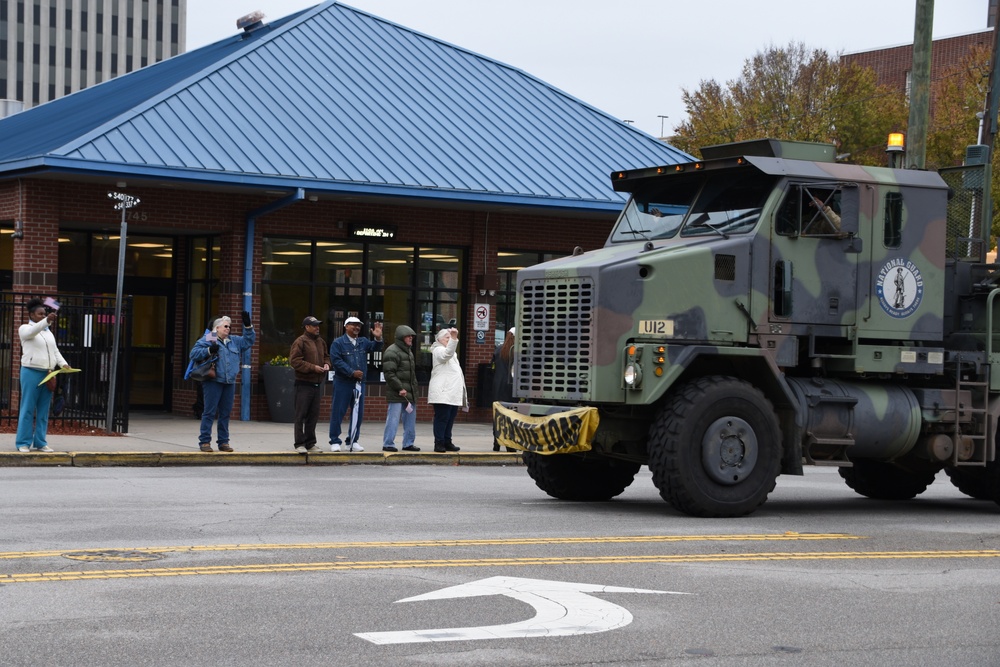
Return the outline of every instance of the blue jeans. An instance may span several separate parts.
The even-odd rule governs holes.
[[[434,442],[435,446],[452,444],[452,428],[459,410],[459,406],[442,404],[433,404],[434,411],[433,424]]]
[[[394,446],[394,440],[400,420],[402,422],[404,431],[402,444],[403,448],[412,447],[415,443],[416,407],[409,414],[404,410],[409,403],[394,403],[387,403],[387,415],[385,428],[383,436],[383,447]]]
[[[352,407],[354,392],[358,381],[352,380],[342,380],[338,377],[333,384],[333,392],[329,434],[329,444],[341,444],[341,426],[344,415]],[[357,411],[356,423],[352,417],[348,423],[347,444],[357,443],[360,436],[360,426],[363,418],[365,387],[365,380],[360,381],[361,391]]]
[[[229,444],[229,421],[235,394],[235,384],[227,384],[214,381],[204,381],[203,386],[204,409],[202,414],[199,441],[199,445],[211,444],[213,421],[218,417],[217,438],[217,444]]]
[[[15,447],[25,446],[40,449],[47,446],[47,432],[49,412],[53,393],[45,386],[37,386],[40,381],[47,375],[47,371],[39,370],[22,366],[20,370],[20,401],[18,423],[15,443]]]

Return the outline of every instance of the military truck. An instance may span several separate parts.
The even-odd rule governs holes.
[[[989,234],[988,161],[941,172],[861,166],[837,162],[833,145],[763,140],[704,148],[701,161],[612,173],[613,188],[631,195],[604,247],[519,270],[513,402],[494,404],[494,426],[502,444],[522,449],[529,476],[549,495],[568,500],[603,501],[621,494],[646,464],[662,498],[679,511],[695,516],[726,517],[750,514],[766,500],[780,473],[801,475],[805,465],[837,466],[848,487],[869,498],[903,500],[922,493],[942,469],[963,494],[1000,503],[1000,476],[995,443],[1000,405],[1000,374],[991,373],[1000,345],[1000,266],[986,262]]]

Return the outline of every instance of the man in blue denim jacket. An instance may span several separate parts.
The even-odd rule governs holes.
[[[351,407],[351,413],[345,445],[348,451],[360,452],[364,450],[358,442],[363,414],[365,387],[369,351],[382,351],[382,322],[376,322],[371,329],[375,340],[359,337],[362,324],[361,320],[352,316],[345,321],[345,334],[335,339],[330,345],[330,357],[334,372],[332,407],[330,422],[330,444],[332,452],[341,452],[341,425],[345,412]]]
[[[212,423],[218,418],[217,439],[219,451],[233,452],[229,442],[229,420],[234,401],[236,376],[241,372],[241,358],[243,351],[249,349],[255,341],[255,333],[248,311],[242,311],[243,326],[242,335],[230,335],[231,321],[229,317],[223,316],[214,321],[211,331],[197,341],[188,356],[196,365],[215,357],[216,378],[203,381],[204,406],[199,437],[199,449],[204,452],[211,452]]]

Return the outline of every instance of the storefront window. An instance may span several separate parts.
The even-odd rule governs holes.
[[[370,336],[374,322],[383,322],[385,345],[393,345],[396,326],[405,324],[419,333],[415,353],[418,359],[418,378],[426,383],[431,369],[429,349],[437,329],[462,322],[461,287],[464,257],[460,249],[335,241],[304,241],[296,239],[265,238],[265,247],[271,249],[270,260],[275,264],[266,265],[262,291],[261,360],[287,355],[291,343],[301,332],[301,320],[310,313],[323,320],[322,334],[328,343],[343,334],[343,321],[351,315],[364,321],[362,336]],[[368,381],[380,381],[381,353],[370,357]],[[281,254],[303,252],[307,254]]]
[[[263,254],[261,263],[263,268],[264,280],[289,281],[309,281],[312,261],[312,242],[303,240],[293,239],[265,238],[263,246]]]
[[[212,321],[218,314],[219,282],[219,259],[220,251],[217,237],[197,237],[190,240],[190,252],[187,308],[188,312],[187,342],[186,349],[193,347],[195,341],[203,335],[205,329],[210,327]]]
[[[173,239],[166,237],[155,237],[129,234],[126,239],[125,260],[125,276],[168,278],[173,277]],[[120,238],[119,234],[98,233],[91,235],[90,272],[99,275],[116,275],[118,271]],[[61,244],[60,255],[64,255]]]
[[[218,238],[194,238],[191,243],[190,273],[190,279],[195,280],[204,280],[219,276],[220,248]]]
[[[9,290],[12,286],[13,266],[13,241],[14,226],[12,222],[0,223],[0,288]]]
[[[315,243],[316,249],[316,281],[322,283],[346,284],[361,286],[364,275],[364,246],[360,243],[338,242],[328,242],[320,241]]]
[[[60,231],[58,248],[59,256],[59,269],[62,273],[85,274],[89,272],[87,262],[89,254],[88,247],[89,240],[91,235],[87,232],[64,231]]]

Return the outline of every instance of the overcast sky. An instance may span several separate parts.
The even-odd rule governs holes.
[[[916,0],[838,0],[834,4],[807,0],[491,0],[354,0],[342,3],[516,67],[620,119],[633,121],[637,127],[655,136],[667,135],[685,116],[681,89],[696,90],[702,80],[714,79],[722,83],[738,77],[744,61],[769,45],[784,46],[793,41],[836,54],[912,43]],[[318,4],[317,0],[188,0],[188,50],[237,34],[236,19],[253,11],[262,10],[270,21]],[[986,29],[988,0],[936,0],[933,38],[953,36]]]

